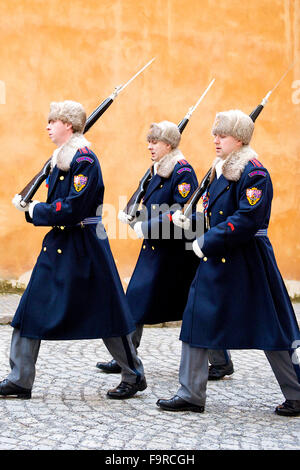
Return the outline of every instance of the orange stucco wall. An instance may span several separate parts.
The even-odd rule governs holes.
[[[247,3],[236,0],[50,0],[0,0],[1,31],[0,108],[1,153],[0,216],[0,277],[17,278],[33,266],[46,230],[25,223],[24,216],[11,205],[12,196],[22,189],[52,153],[53,145],[48,139],[45,128],[50,101],[73,99],[83,103],[88,114],[120,84],[128,80],[138,69],[155,56],[155,62],[121,94],[101,119],[86,135],[100,159],[106,187],[105,201],[119,209],[119,196],[130,196],[149,165],[145,136],[151,122],[167,119],[178,123],[213,78],[217,81],[193,116],[183,135],[181,148],[185,156],[195,168],[200,179],[210,166],[214,153],[210,131],[216,111],[239,108],[249,113],[275,84],[292,62],[294,67],[273,94],[257,122],[252,145],[273,176],[274,196],[270,236],[283,277],[300,280],[298,198],[299,192],[300,54],[300,0],[253,0]],[[140,240],[124,239],[111,240],[112,249],[122,278],[131,275],[140,246]],[[47,192],[43,186],[35,198],[43,201]]]

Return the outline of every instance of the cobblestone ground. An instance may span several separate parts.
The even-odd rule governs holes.
[[[19,450],[152,450],[202,450],[206,449],[277,450],[294,450],[300,448],[300,418],[284,418],[274,414],[274,407],[284,400],[263,352],[255,350],[231,352],[236,372],[226,380],[208,383],[206,411],[202,414],[189,412],[171,413],[161,411],[155,404],[158,398],[170,398],[178,389],[178,369],[180,353],[179,328],[145,328],[140,353],[147,375],[148,387],[145,391],[126,401],[114,401],[106,398],[106,391],[119,383],[119,375],[106,375],[95,368],[96,361],[110,358],[101,340],[79,341],[42,341],[37,367],[37,375],[31,400],[0,399],[0,449]],[[0,325],[0,380],[9,372],[8,359],[12,328],[8,325]],[[9,314],[18,300],[18,296],[0,296],[1,311],[3,315]]]

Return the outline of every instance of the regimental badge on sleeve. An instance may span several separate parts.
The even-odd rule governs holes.
[[[77,175],[74,175],[74,187],[77,192],[79,192],[86,186],[88,179],[89,178],[81,174]]]
[[[188,197],[186,196],[190,193],[191,187],[191,185],[185,182],[182,183],[178,185],[178,190],[180,194],[183,198]]]
[[[246,191],[246,193],[247,199],[250,205],[255,205],[260,199],[263,191],[258,189],[254,187],[252,188],[248,188]]]

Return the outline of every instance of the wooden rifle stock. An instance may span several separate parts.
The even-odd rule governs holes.
[[[94,125],[96,121],[100,118],[113,102],[113,100],[112,96],[110,96],[103,101],[92,113],[87,119],[83,133],[84,134]]]
[[[259,104],[250,114],[249,116],[252,120],[254,123],[256,119],[259,115],[263,109],[264,108],[263,104]]]
[[[42,182],[46,179],[49,174],[51,165],[51,157],[44,165],[40,172],[24,187],[22,191],[17,194],[20,194],[22,198],[21,205],[23,204],[24,206],[31,200],[32,196],[36,193],[37,189],[41,186]]]
[[[125,213],[133,219],[134,219],[136,215],[141,201],[145,193],[152,176],[152,172],[150,167],[146,172],[145,174],[140,181],[137,189],[131,197],[128,202],[124,210]]]

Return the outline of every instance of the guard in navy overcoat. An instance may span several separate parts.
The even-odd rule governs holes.
[[[48,129],[50,138],[60,147],[53,154],[51,162],[52,170],[48,181],[49,187],[46,203],[32,202],[25,208],[26,220],[37,226],[50,226],[51,230],[45,237],[28,286],[23,295],[12,322],[16,335],[21,338],[36,340],[38,345],[40,340],[70,340],[103,338],[108,348],[120,340],[122,361],[126,363],[127,370],[125,374],[129,382],[143,379],[142,363],[133,352],[133,363],[128,367],[128,350],[132,347],[131,338],[124,350],[124,342],[135,327],[113,258],[105,231],[101,222],[101,206],[103,202],[104,186],[99,161],[80,131],[85,123],[85,112],[79,103],[67,101],[60,103],[52,103],[50,110]],[[34,371],[27,379],[22,371],[17,377],[15,364],[12,355],[17,355],[13,346],[11,357],[12,369],[9,379],[12,383],[31,391]],[[112,346],[112,353],[119,356],[118,350]],[[76,127],[78,119],[80,125]]]
[[[124,223],[130,223],[139,238],[144,238],[138,260],[127,289],[126,295],[136,327],[135,331],[132,336],[134,347],[138,348],[141,340],[144,324],[155,324],[165,322],[181,320],[191,282],[194,277],[199,261],[195,256],[191,248],[191,240],[184,239],[182,230],[172,224],[172,213],[183,206],[198,185],[197,178],[192,167],[185,159],[178,147],[181,137],[178,127],[169,121],[151,124],[147,138],[153,164],[152,171],[152,177],[144,195],[141,214],[132,221],[125,212],[120,211],[119,218]],[[120,368],[114,359],[107,363],[98,362],[96,366],[100,369],[110,373],[119,373]]]
[[[184,236],[183,231],[172,223],[172,214],[183,207],[198,185],[197,178],[193,168],[185,159],[178,147],[181,135],[176,124],[167,121],[151,124],[150,130],[147,136],[149,150],[154,164],[152,168],[153,174],[143,199],[143,211],[144,221],[131,222],[139,238],[144,238],[139,256],[133,273],[128,286],[126,294],[136,326],[136,330],[132,336],[133,343],[137,349],[140,343],[144,324],[154,324],[181,320],[186,303],[190,285],[195,275],[199,260],[194,254],[191,248],[191,241],[196,236],[192,233],[188,236]],[[225,357],[230,357],[230,352],[223,351],[210,351],[210,361],[212,366],[226,363]],[[107,363],[97,362],[97,367],[107,372],[118,372],[119,368],[114,360]],[[118,217],[124,222],[128,222],[127,216],[122,210]],[[229,366],[233,370],[231,360]]]
[[[133,317],[137,325],[150,324],[181,320],[189,289],[199,263],[189,245],[178,229],[176,234],[170,215],[177,209],[182,207],[197,187],[198,183],[194,170],[177,147],[181,136],[177,127],[174,123],[174,132],[178,138],[176,147],[167,148],[167,152],[159,161],[154,163],[154,174],[147,188],[143,201],[144,210],[147,215],[146,220],[135,223],[134,228],[140,238],[144,238],[139,256],[133,273],[128,286],[126,294]],[[152,130],[148,136],[150,151],[155,152],[154,145],[165,144],[156,137],[152,126]]]
[[[217,157],[213,165],[210,184],[204,197],[207,231],[193,243],[194,251],[201,259],[196,275],[191,286],[187,303],[184,313],[180,338],[182,342],[182,358],[180,374],[181,387],[172,400],[159,400],[158,405],[165,409],[171,409],[204,408],[207,376],[207,349],[264,349],[287,401],[276,409],[277,413],[288,415],[300,413],[300,375],[298,362],[294,350],[299,344],[300,336],[298,324],[286,289],[275,260],[273,249],[267,234],[270,217],[273,192],[270,174],[249,145],[254,126],[252,119],[238,110],[218,114],[213,128]]]
[[[202,238],[197,241],[204,255],[201,259],[197,274],[192,283],[185,312],[180,339],[194,347],[213,348],[279,350],[289,349],[293,341],[298,339],[299,331],[292,305],[276,263],[272,246],[267,234],[270,217],[273,192],[271,178],[268,171],[257,159],[256,153],[248,146],[244,146],[224,163],[221,176],[217,179],[213,174],[207,197],[206,217],[209,229]]]
[[[87,145],[88,143],[83,136],[73,135],[64,148],[63,165],[59,162],[55,165],[49,179],[49,185],[47,201],[35,205],[32,218],[27,214],[27,220],[38,226],[50,226],[51,230],[45,237],[28,286],[22,298],[11,325],[20,329],[21,336],[49,340],[63,340],[90,339],[125,335],[133,330],[134,326],[110,248],[108,238],[99,238],[98,233],[102,231],[100,216],[96,218],[97,209],[103,204],[104,186],[99,162],[96,156]],[[69,165],[65,163],[70,152]]]

